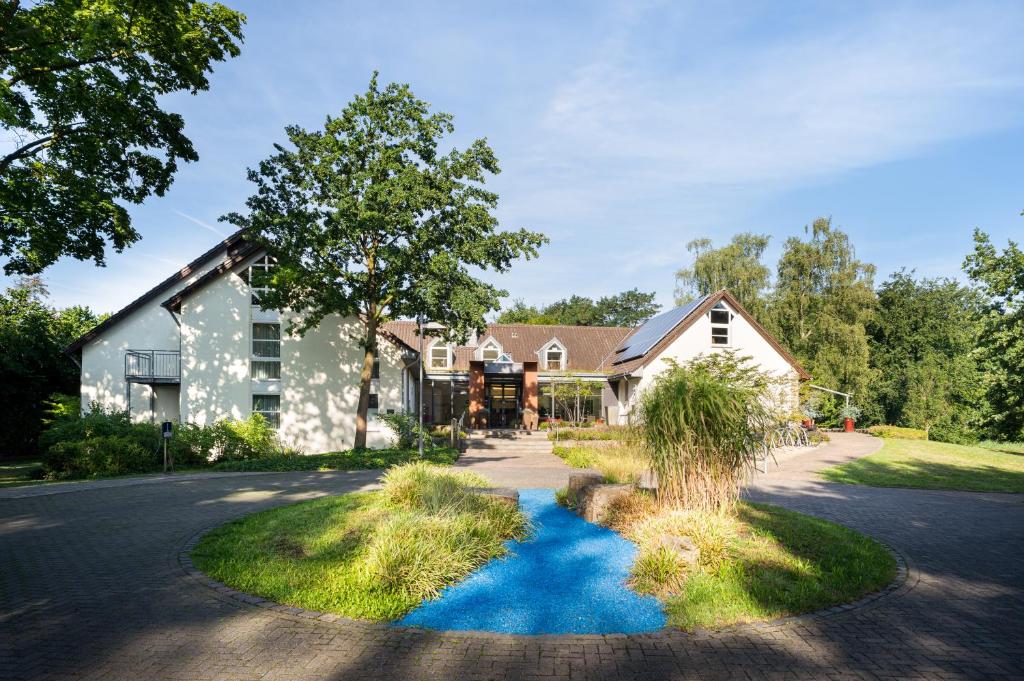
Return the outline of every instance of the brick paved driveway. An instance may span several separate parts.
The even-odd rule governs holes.
[[[671,632],[640,636],[531,638],[410,631],[358,623],[312,621],[238,603],[184,575],[177,553],[197,531],[250,511],[315,496],[359,489],[374,482],[373,473],[298,473],[198,479],[98,488],[20,498],[0,498],[0,679],[349,679],[392,678],[455,679],[614,679],[723,678],[896,679],[1024,679],[1024,498],[1009,496],[851,487],[817,482],[797,466],[758,478],[751,496],[843,522],[887,541],[909,558],[912,570],[904,588],[865,607],[839,614],[693,635]]]

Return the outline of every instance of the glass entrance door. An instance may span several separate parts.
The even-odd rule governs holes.
[[[490,428],[518,428],[519,416],[519,385],[515,383],[489,383],[486,388],[487,406],[489,413],[488,424]]]

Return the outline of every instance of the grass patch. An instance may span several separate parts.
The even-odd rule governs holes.
[[[833,482],[888,487],[1020,493],[1024,491],[1024,444],[988,442],[969,446],[929,441],[889,439],[876,454],[821,471],[822,477]]]
[[[9,460],[0,462],[0,488],[37,484],[45,482],[42,478],[43,470],[41,462],[37,460]]]
[[[914,440],[927,440],[927,434],[925,430],[913,428],[885,425],[875,425],[866,429],[869,433],[878,437],[885,438],[907,439]]]
[[[626,444],[595,447],[578,446],[566,447],[558,446],[553,448],[554,454],[564,460],[570,467],[595,469],[600,472],[607,483],[636,483],[642,472],[649,469],[650,465],[634,446]]]
[[[524,537],[529,527],[524,514],[506,502],[472,492],[469,488],[489,486],[485,479],[472,473],[451,471],[421,462],[394,468],[385,475],[383,490],[309,501],[248,516],[206,534],[191,554],[196,566],[210,576],[237,589],[289,605],[362,619],[387,622],[401,616],[426,599],[436,597],[442,588],[454,584],[491,559],[505,554],[505,540]]]
[[[641,551],[632,571],[631,584],[637,591],[657,595],[664,603],[669,624],[686,630],[721,627],[744,622],[769,620],[851,602],[890,583],[895,574],[895,560],[880,543],[840,525],[773,506],[740,502],[732,515],[660,507],[650,495],[636,493],[615,505],[608,519],[609,525],[637,543]],[[701,551],[697,566],[689,567],[677,554],[664,546],[664,536],[689,537]]]
[[[552,429],[548,429],[548,436],[549,440],[568,441],[598,441],[621,440],[629,439],[631,432],[629,428],[624,426],[603,426],[601,427],[572,427]]]
[[[283,455],[267,456],[262,458],[220,462],[211,468],[217,471],[271,472],[282,471],[309,471],[383,469],[419,460],[418,449],[407,449],[388,448],[377,449],[352,450],[314,455]],[[458,459],[459,451],[449,448],[433,448],[424,450],[424,461],[438,465],[451,465]]]

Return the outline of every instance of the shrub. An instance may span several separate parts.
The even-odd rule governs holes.
[[[276,431],[271,427],[262,414],[253,413],[247,419],[239,421],[224,419],[207,426],[185,423],[176,425],[174,436],[169,444],[177,466],[203,466],[211,463],[265,458],[284,455],[285,451],[279,443]]]
[[[706,369],[676,366],[660,375],[642,397],[640,409],[645,450],[658,477],[661,496],[669,503],[711,511],[721,511],[732,507],[738,499],[741,482],[748,466],[752,464],[762,440],[762,434],[770,429],[772,418],[762,398],[763,390],[758,386],[742,382],[733,382]]]
[[[578,427],[558,428],[557,433],[553,430],[549,430],[548,437],[551,441],[557,439],[561,441],[574,440],[585,441],[626,440],[631,437],[632,431],[626,426],[610,426],[604,427],[584,426]]]
[[[156,446],[144,446],[137,438],[130,435],[105,435],[74,441],[59,442],[48,449],[44,458],[44,464],[49,478],[56,479],[120,475],[150,472],[156,470],[160,464]]]
[[[399,449],[410,449],[417,446],[420,432],[418,417],[404,412],[397,412],[393,413],[378,413],[377,419],[391,429],[395,437],[392,445]],[[424,443],[428,446],[432,446],[432,438],[424,432]]]
[[[888,438],[918,440],[923,440],[927,439],[927,435],[925,431],[921,429],[909,428],[886,425],[875,425],[866,429],[872,435],[883,438]]]

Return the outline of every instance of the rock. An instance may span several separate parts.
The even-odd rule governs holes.
[[[694,567],[698,564],[700,556],[700,550],[690,537],[685,536],[681,537],[675,535],[666,534],[659,536],[658,545],[676,553],[688,566]]]
[[[568,482],[567,492],[570,499],[578,499],[583,489],[589,486],[603,484],[603,476],[599,474],[582,473],[570,475]]]
[[[513,488],[489,488],[475,487],[470,489],[472,492],[483,495],[491,496],[501,501],[503,501],[515,506],[519,506],[519,493],[517,489]]]
[[[657,491],[658,487],[658,480],[657,473],[652,470],[645,470],[640,473],[637,485],[640,489]]]
[[[632,493],[633,485],[627,484],[592,484],[583,488],[578,497],[577,506],[579,514],[586,520],[595,523],[602,519],[613,502]]]

